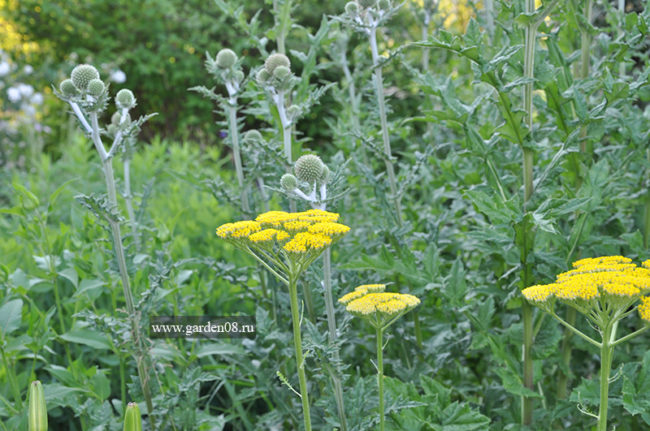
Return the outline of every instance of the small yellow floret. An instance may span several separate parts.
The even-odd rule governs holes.
[[[334,236],[346,234],[350,229],[348,226],[341,224],[333,222],[319,222],[309,226],[308,230],[312,233],[317,233],[324,234],[330,236]]]
[[[233,223],[227,223],[217,228],[216,232],[219,237],[224,238],[238,238],[247,237],[251,234],[260,230],[261,230],[261,223],[254,221],[240,221]]]
[[[268,228],[252,234],[247,238],[252,242],[256,243],[272,241],[274,239],[281,241],[289,238],[289,234],[287,232],[280,230]]]
[[[283,223],[283,226],[286,230],[291,231],[302,231],[307,229],[310,225],[310,223],[306,221],[294,220]]]
[[[387,292],[378,292],[376,293],[368,293],[361,297],[350,301],[347,305],[346,310],[352,313],[364,316],[370,315],[378,312],[389,316],[393,316],[407,311],[421,303],[419,299],[413,295]]]
[[[555,284],[551,284],[547,285],[537,285],[526,288],[522,292],[523,295],[528,301],[542,303],[547,301],[551,297],[552,297],[555,291]]]
[[[331,244],[332,240],[330,237],[320,234],[314,234],[307,232],[298,233],[288,242],[283,247],[286,251],[296,253],[305,253],[309,250],[318,250],[326,247]]]

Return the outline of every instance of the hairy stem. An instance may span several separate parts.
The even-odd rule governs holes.
[[[379,66],[379,59],[376,35],[377,27],[371,27],[369,34],[369,39],[371,48],[374,71],[373,77],[380,118],[385,158],[385,164],[388,175],[391,194],[394,200],[395,211],[395,215],[398,225],[402,225],[402,220],[400,198],[398,194],[396,178],[392,161],[392,154],[389,135],[385,101],[384,96],[384,91],[382,70]]]
[[[123,163],[125,188],[124,186],[124,197],[132,233],[136,249],[136,251],[139,251],[140,247],[139,235],[136,222],[135,213],[133,208],[131,187],[130,178],[130,159],[126,158]]]

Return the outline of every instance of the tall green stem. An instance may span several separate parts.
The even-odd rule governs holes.
[[[567,328],[564,333],[564,337],[562,343],[562,362],[565,368],[568,370],[570,363],[572,353],[571,340],[573,333]],[[557,399],[566,399],[568,392],[569,372],[561,370],[561,373],[558,379],[557,392]],[[566,318],[566,322],[572,326],[575,325],[577,315],[577,311],[572,307],[568,307]]]
[[[22,410],[22,401],[21,394],[13,365],[15,364],[10,364],[1,343],[0,345],[0,353],[2,357],[2,362],[6,371],[7,376],[13,393],[14,401],[18,411]]]
[[[246,214],[250,213],[247,190],[244,183],[244,177],[239,144],[239,135],[237,123],[237,110],[236,106],[228,106],[229,128],[229,134],[231,138],[235,168],[238,183],[240,188],[242,209]]]
[[[380,431],[384,431],[385,427],[384,406],[384,397],[383,374],[383,328],[377,327],[377,373],[379,404],[379,419],[380,417],[379,427]]]
[[[608,322],[603,333],[601,349],[600,389],[600,401],[597,431],[607,431],[608,392],[609,386],[609,380],[611,369],[613,353],[612,339],[612,323]]]
[[[305,431],[311,431],[311,426],[310,409],[307,384],[304,367],[304,363],[301,340],[300,318],[298,305],[297,292],[297,278],[292,274],[289,279],[290,302],[292,318],[294,345],[296,358],[296,362],[299,380],[301,399],[304,419]]]
[[[155,431],[155,423],[152,414],[153,410],[153,406],[148,377],[147,368],[144,364],[146,357],[142,343],[139,325],[139,319],[135,308],[126,264],[119,223],[111,219],[109,223],[113,237],[114,249],[122,283],[127,309],[131,323],[134,346],[140,357],[137,360],[137,368],[147,406],[151,427]],[[112,207],[117,208],[116,190],[112,164],[112,158],[107,156],[100,137],[97,113],[91,113],[90,116],[92,127],[91,137],[100,154],[107,188],[109,203]]]
[[[130,159],[126,158],[123,163],[124,175],[124,182],[125,188],[124,193],[124,197],[133,237],[136,248],[138,251],[140,247],[139,235],[136,222],[132,199],[133,198],[131,190],[130,173]]]
[[[585,79],[589,76],[590,64],[590,55],[591,41],[592,39],[588,29],[581,28],[581,47],[580,78]],[[586,0],[584,8],[584,16],[587,22],[591,25],[592,19],[593,0]],[[587,151],[587,141],[586,143],[587,130],[586,126],[582,126],[580,136],[580,148],[583,153]]]
[[[402,221],[400,198],[397,191],[397,185],[396,178],[392,161],[392,154],[389,135],[384,94],[382,70],[379,64],[379,59],[376,34],[377,29],[374,26],[369,29],[369,39],[371,48],[374,71],[373,77],[379,112],[381,125],[385,159],[386,170],[388,174],[390,190],[394,201],[396,220],[401,227]]]
[[[324,290],[327,320],[328,322],[328,336],[330,344],[336,343],[337,334],[331,282],[331,251],[329,248],[324,252],[323,259],[323,268]],[[347,431],[347,425],[344,404],[342,386],[341,381],[337,373],[339,372],[337,365],[337,371],[330,374],[333,382],[335,399],[341,428],[341,431]],[[339,352],[337,347],[334,352],[334,357],[337,364],[339,361]]]

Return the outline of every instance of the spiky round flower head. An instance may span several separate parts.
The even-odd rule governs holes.
[[[109,124],[106,128],[106,130],[109,136],[115,136],[115,133],[116,135],[118,129],[116,124]]]
[[[78,90],[82,91],[86,90],[90,81],[94,79],[99,79],[99,73],[95,67],[91,65],[85,64],[76,66],[71,73],[71,78],[72,82]]]
[[[261,69],[256,73],[256,78],[257,82],[261,85],[263,85],[267,83],[271,76],[271,74],[265,69]]]
[[[328,165],[323,164],[323,169],[321,175],[318,179],[317,181],[318,185],[321,185],[329,183],[331,174],[330,169],[326,166]]]
[[[345,11],[348,15],[352,17],[356,17],[357,16],[359,12],[359,8],[357,3],[353,1],[349,1],[345,6]]]
[[[116,104],[118,108],[123,109],[129,109],[135,106],[136,99],[131,91],[127,89],[121,89],[115,97]]]
[[[324,165],[320,158],[316,155],[303,155],[295,162],[294,169],[296,175],[299,180],[312,184],[316,182],[321,177]]]
[[[291,71],[288,67],[284,66],[280,65],[282,66],[277,66],[273,72],[273,77],[278,80],[283,81],[287,79],[287,78],[291,76]]]
[[[280,182],[283,189],[289,192],[294,190],[297,188],[298,184],[297,178],[293,175],[289,173],[285,173],[281,178]]]
[[[277,67],[283,66],[290,69],[291,64],[289,58],[285,55],[280,53],[276,53],[269,56],[266,60],[264,66],[265,70],[272,76]]]
[[[227,69],[231,67],[236,63],[237,59],[237,55],[230,49],[225,48],[219,51],[216,57],[216,63],[219,68],[223,69]]]
[[[71,79],[66,79],[60,83],[59,88],[61,92],[64,96],[69,97],[76,95],[78,92],[77,88],[76,88]]]
[[[263,140],[263,138],[261,134],[258,130],[253,129],[246,132],[243,138],[244,142],[259,142]]]
[[[359,4],[364,8],[369,8],[375,6],[376,2],[376,0],[359,0]]]
[[[237,83],[240,83],[244,80],[245,76],[244,72],[240,70],[236,70],[234,74],[234,78]]]
[[[379,8],[380,9],[385,11],[390,9],[391,7],[390,1],[388,0],[378,0],[378,2],[377,4]]]
[[[93,96],[95,97],[99,97],[104,91],[105,90],[105,86],[103,82],[99,79],[92,79],[88,84],[87,89],[88,93]]]

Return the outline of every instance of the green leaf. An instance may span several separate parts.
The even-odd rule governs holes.
[[[70,267],[68,267],[58,272],[58,275],[66,279],[71,282],[73,286],[74,286],[76,290],[78,286],[78,279],[79,281],[78,275],[75,269]]]
[[[110,395],[111,391],[110,384],[110,380],[102,373],[96,373],[90,380],[93,390],[100,400],[103,401],[107,399]]]
[[[201,358],[207,356],[232,355],[240,355],[244,356],[246,353],[243,348],[239,347],[239,346],[223,342],[216,343],[212,343],[203,345],[197,350],[196,357]]]
[[[540,394],[529,389],[524,386],[519,376],[514,374],[513,372],[506,368],[500,368],[496,370],[497,374],[501,377],[503,388],[508,392],[514,395],[519,396],[529,397],[536,398],[542,398]]]
[[[477,411],[472,409],[469,405],[465,403],[461,404],[456,401],[448,406],[442,411],[440,419],[439,418],[440,427],[435,427],[433,428],[442,431],[463,431],[486,430],[490,423],[490,419]]]
[[[8,335],[20,327],[22,320],[22,310],[23,302],[20,298],[6,302],[0,309],[0,330],[4,336]]]
[[[74,343],[86,345],[95,349],[110,349],[111,347],[106,335],[87,329],[73,329],[60,336],[63,340]]]
[[[79,388],[68,387],[58,384],[43,384],[44,395],[45,399],[48,410],[49,410],[55,407],[69,405],[69,401],[70,396],[78,392],[84,392],[86,391]]]

